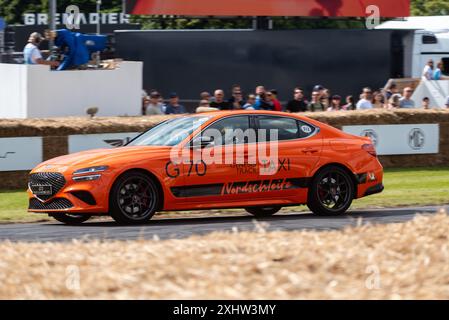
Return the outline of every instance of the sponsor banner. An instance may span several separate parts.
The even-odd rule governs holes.
[[[83,13],[79,12],[75,21],[76,22],[82,25],[87,24],[98,24],[99,22],[104,25],[108,24],[110,25],[125,24],[129,24],[129,15],[121,13],[100,13],[102,14],[94,13]],[[23,13],[23,19],[24,25],[49,25],[49,15],[46,13]],[[64,13],[56,13],[55,20],[56,25],[72,23],[72,14]]]
[[[230,0],[222,1],[200,0],[127,0],[127,11],[133,14],[142,15],[172,15],[205,16],[213,15],[218,16],[303,16],[320,17],[324,16],[331,17],[365,17],[372,14],[373,6],[376,6],[379,13],[380,17],[405,17],[410,15],[410,0],[296,0]]]
[[[74,135],[70,135],[68,138],[69,153],[73,153],[88,150],[94,149],[109,148],[119,147],[124,145],[140,133],[132,132],[134,133],[121,133],[99,134]]]
[[[370,137],[374,144],[379,155],[396,155],[419,154],[435,154],[439,152],[439,124],[413,124],[409,125],[374,125],[352,126],[343,126],[342,131],[359,136],[365,136]]]
[[[18,138],[0,138],[0,171],[23,171],[30,170],[43,161],[43,141],[42,137],[22,137]]]

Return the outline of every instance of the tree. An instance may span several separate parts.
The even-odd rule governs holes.
[[[449,15],[449,1],[445,0],[411,0],[411,14],[415,16],[422,16],[443,15]]]

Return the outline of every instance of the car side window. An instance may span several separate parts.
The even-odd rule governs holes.
[[[271,141],[270,137],[272,132],[277,132],[277,141],[291,140],[299,138],[299,128],[296,119],[286,117],[266,116],[258,116],[259,132],[259,142],[267,141]]]
[[[315,127],[304,122],[298,120],[297,123],[298,123],[299,133],[299,137],[302,138],[306,138],[314,134],[316,129]]]
[[[249,116],[234,116],[236,117],[231,117],[220,120],[214,123],[205,129],[202,133],[202,137],[208,137],[215,142],[215,145],[224,145],[241,144],[251,142],[255,142],[255,133],[250,129],[250,120]],[[254,133],[254,137],[253,138],[251,133]]]

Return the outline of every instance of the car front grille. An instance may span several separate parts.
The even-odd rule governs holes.
[[[39,199],[45,201],[51,198],[59,192],[63,188],[66,183],[64,176],[60,173],[54,173],[43,172],[39,173],[35,173],[30,175],[29,180],[29,186],[34,195],[34,191],[38,187],[44,185],[50,185],[52,188],[52,195],[38,195]]]
[[[42,202],[35,198],[31,198],[29,201],[29,209],[36,210],[59,210],[68,209],[73,207],[73,204],[68,199],[62,198],[56,198],[46,203],[42,203]]]

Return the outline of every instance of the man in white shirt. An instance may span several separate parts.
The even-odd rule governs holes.
[[[371,88],[367,87],[363,89],[363,94],[362,92],[361,98],[358,102],[356,106],[356,109],[359,110],[364,110],[371,109],[373,108],[372,101],[372,92]]]
[[[432,59],[430,59],[427,63],[423,70],[422,77],[423,80],[431,80],[433,79],[434,67],[434,63]]]
[[[164,106],[163,105],[160,101],[161,96],[158,91],[153,91],[150,93],[150,97],[145,99],[146,108],[145,113],[147,115],[160,115],[164,114],[163,108]]]
[[[413,89],[410,87],[405,87],[403,91],[403,96],[399,101],[399,107],[402,108],[415,108],[415,103],[411,98],[413,94]]]
[[[25,64],[36,65],[34,64],[48,65],[56,67],[59,66],[59,62],[55,61],[50,61],[44,60],[40,51],[38,47],[44,39],[39,33],[33,32],[30,36],[28,40],[28,44],[24,48],[23,52],[24,56]]]

